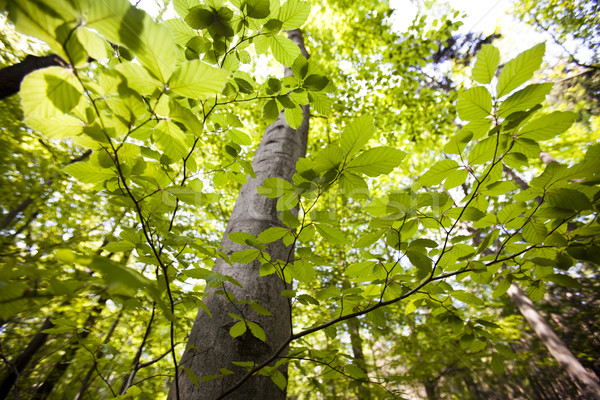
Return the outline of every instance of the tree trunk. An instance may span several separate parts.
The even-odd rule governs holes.
[[[363,350],[362,341],[360,334],[360,323],[355,317],[346,321],[349,330],[350,340],[355,364],[363,371],[366,376],[365,379],[368,379],[368,370]],[[362,383],[358,388],[358,394],[360,399],[368,399],[372,397],[367,383]]]
[[[63,354],[60,359],[49,372],[42,383],[35,391],[34,398],[37,400],[45,400],[51,393],[56,385],[58,384],[80,348],[80,340],[86,339],[90,333],[108,298],[101,298],[87,318],[84,325],[87,329],[76,335],[66,347]]]
[[[208,381],[200,381],[196,387],[182,369],[178,373],[178,378],[171,386],[169,399],[193,400],[217,398],[222,392],[231,387],[246,374],[247,369],[231,364],[237,361],[262,362],[288,339],[291,333],[291,312],[288,300],[280,294],[287,287],[276,273],[263,278],[259,277],[260,262],[256,260],[252,263],[229,265],[218,258],[213,269],[217,273],[231,276],[244,287],[240,288],[227,282],[219,290],[207,289],[210,294],[204,301],[212,313],[212,318],[200,309],[194,323],[186,349],[180,364],[193,371],[198,378],[208,375],[220,374],[220,369],[227,368],[234,373]],[[309,106],[303,106],[303,120],[297,131],[286,124],[283,111],[276,122],[267,128],[253,160],[253,167],[257,177],[244,184],[237,199],[225,232],[222,245],[231,251],[239,251],[246,247],[229,241],[227,234],[234,232],[245,232],[257,235],[270,227],[283,226],[276,210],[276,200],[259,195],[256,188],[268,177],[278,177],[291,181],[297,160],[305,155],[307,143],[309,116]],[[229,395],[227,399],[266,399],[270,400],[285,399],[287,393],[279,388],[267,376],[253,376],[238,390]],[[228,313],[244,316],[248,320],[258,323],[266,332],[266,342],[261,341],[248,332],[236,338],[232,338],[228,330],[237,322]],[[254,313],[247,305],[233,304],[222,295],[224,289],[228,295],[235,295],[235,300],[257,300],[271,312],[273,316],[264,316]],[[278,241],[268,245],[266,250],[273,260],[286,260],[293,249]],[[296,30],[287,33],[300,48],[303,55],[307,56],[301,32]],[[286,67],[285,75],[291,75],[291,70]],[[281,371],[286,375],[287,367],[282,367]]]
[[[28,345],[15,360],[10,367],[10,371],[0,384],[0,400],[6,399],[13,386],[17,385],[20,375],[40,348],[45,344],[48,339],[49,334],[42,331],[53,327],[54,325],[50,320],[50,318],[46,318],[43,324],[39,330],[30,341]]]
[[[435,400],[437,399],[436,390],[437,380],[430,380],[428,379],[423,382],[424,388],[425,386],[426,395],[428,400]]]
[[[509,296],[517,306],[524,317],[551,354],[556,360],[567,372],[579,389],[584,398],[591,400],[600,399],[600,386],[597,381],[590,376],[587,371],[559,337],[555,333],[536,309],[532,302],[520,288],[513,282],[508,290]]]

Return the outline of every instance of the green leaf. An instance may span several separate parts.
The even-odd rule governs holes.
[[[284,391],[287,385],[287,382],[285,377],[283,373],[276,369],[273,369],[273,371],[270,376],[272,381],[280,388],[280,390]]]
[[[288,229],[280,227],[271,227],[260,233],[256,240],[261,243],[270,243],[278,240],[291,232]]]
[[[128,241],[118,241],[116,242],[112,242],[103,247],[104,250],[108,252],[126,252],[131,250],[136,247],[135,246],[134,244]]]
[[[543,297],[546,291],[545,285],[540,281],[535,281],[530,284],[526,291],[527,296],[534,302],[536,302],[540,301]]]
[[[543,280],[548,280],[552,282],[565,287],[574,288],[581,288],[581,283],[577,280],[567,275],[559,274],[551,274],[544,277]]]
[[[546,96],[551,90],[553,86],[553,83],[543,83],[541,84],[535,84],[529,85],[523,89],[514,93],[503,102],[500,105],[498,112],[498,116],[502,118],[518,111],[525,111],[543,102]]]
[[[23,81],[20,88],[21,102],[25,117],[39,118],[56,117],[60,117],[69,112],[79,103],[83,95],[83,91],[78,80],[69,69],[58,67],[51,67],[35,71],[27,75]]]
[[[364,248],[369,246],[373,244],[378,241],[382,237],[385,232],[385,230],[377,230],[379,231],[369,233],[361,234],[358,238],[354,244],[353,248]]]
[[[410,261],[418,270],[417,275],[417,279],[421,280],[431,273],[432,269],[432,260],[426,255],[419,251],[411,250],[407,250],[406,254]]]
[[[344,153],[349,156],[355,153],[366,145],[373,135],[374,131],[374,126],[372,117],[368,115],[364,115],[355,119],[349,124],[345,128],[341,134],[340,147]]]
[[[232,263],[247,264],[255,260],[259,256],[260,252],[258,249],[247,249],[235,252],[231,255],[230,259]]]
[[[215,11],[203,5],[199,5],[194,7],[190,9],[184,19],[189,26],[194,29],[205,29],[211,26],[215,22],[218,17]]]
[[[200,0],[173,0],[173,6],[176,12],[180,17],[185,18],[187,15],[190,9],[200,4]]]
[[[245,5],[246,15],[249,17],[257,19],[263,19],[269,16],[270,12],[270,0],[245,0],[244,5]]]
[[[586,195],[579,191],[572,189],[562,188],[556,191],[548,193],[545,198],[549,205],[559,208],[568,210],[579,211],[593,208],[592,204]]]
[[[247,328],[247,327],[244,321],[238,321],[231,327],[229,332],[231,336],[231,337],[235,338],[240,336],[246,332]]]
[[[303,111],[301,107],[298,106],[294,108],[286,108],[284,111],[286,121],[292,129],[298,129],[302,123],[303,119]]]
[[[274,58],[279,62],[285,66],[289,67],[293,64],[295,60],[300,54],[300,50],[294,42],[288,38],[281,35],[276,35],[268,38],[269,44]]]
[[[489,137],[478,142],[469,153],[468,161],[469,165],[478,165],[485,164],[493,159],[496,149],[497,145],[497,141],[496,137]]]
[[[132,6],[127,0],[105,0],[91,2],[86,27],[97,30],[101,34],[109,41],[126,47],[135,54],[139,62],[150,71],[163,83],[167,82],[173,71],[177,59],[176,52],[176,45],[168,29],[164,26],[157,23],[145,12]]]
[[[78,163],[73,163],[63,168],[63,171],[84,183],[90,183],[95,184],[109,179],[116,176],[115,172],[114,172],[109,169],[100,167],[89,162],[76,162]]]
[[[463,130],[452,137],[450,141],[446,144],[444,148],[444,152],[448,154],[456,154],[460,155],[464,151],[466,147],[471,141],[473,137],[473,133],[467,130]]]
[[[273,99],[271,99],[267,101],[263,107],[263,116],[267,122],[273,122],[277,120],[279,116],[280,111],[276,101]]]
[[[434,186],[439,184],[445,180],[449,173],[450,173],[457,169],[459,165],[455,160],[446,159],[438,162],[419,178],[420,183],[425,186]]]
[[[193,188],[189,187],[169,187],[165,189],[175,196],[181,201],[188,204],[198,206],[202,205],[205,198],[201,192],[196,192]]]
[[[485,87],[477,86],[460,93],[458,97],[457,105],[456,105],[458,114],[461,119],[467,121],[472,121],[482,119],[490,115],[492,108],[492,98],[490,93]]]
[[[524,83],[532,77],[534,72],[540,67],[545,51],[545,43],[541,43],[520,54],[515,58],[506,63],[499,76],[496,90],[498,99],[509,93]]]
[[[248,326],[253,336],[264,342],[266,341],[266,334],[264,330],[256,323],[249,321],[247,321]]]
[[[454,298],[464,303],[477,306],[484,306],[485,304],[483,300],[476,296],[471,293],[466,292],[461,290],[457,290],[453,292],[452,291],[451,296]]]
[[[188,378],[193,384],[194,386],[198,386],[200,384],[199,383],[198,379],[193,370],[190,369],[182,366],[181,368],[183,368]],[[136,386],[132,386],[132,388],[134,387],[138,387]]]
[[[263,183],[263,185],[257,188],[257,192],[261,195],[271,198],[275,198],[279,197],[283,195],[287,192],[293,191],[293,186],[286,180],[282,178],[276,177],[266,178]]]
[[[555,136],[564,132],[571,127],[571,126],[578,117],[578,114],[571,112],[556,111],[549,114],[545,115],[530,122],[523,126],[518,133],[519,138],[523,138],[538,141],[551,139]]]
[[[505,278],[499,282],[495,289],[493,290],[492,295],[493,298],[498,298],[507,292],[512,283],[512,280],[507,277]]]
[[[210,66],[199,60],[183,62],[177,69],[169,81],[168,85],[170,90],[175,93],[185,97],[194,98],[204,97],[218,93],[224,88],[229,73],[222,69]]]
[[[309,90],[314,91],[320,91],[324,89],[327,85],[329,83],[329,79],[323,75],[315,74],[311,74],[306,77],[303,82],[303,87]]]
[[[492,370],[495,374],[500,375],[504,373],[504,362],[503,358],[494,353],[495,354],[492,354],[491,362],[491,366]]]
[[[330,225],[324,224],[315,224],[315,227],[322,237],[333,244],[342,245],[346,243],[346,238],[344,233],[337,228]]]
[[[495,73],[500,61],[500,51],[495,47],[486,43],[477,54],[477,60],[472,71],[472,78],[476,81],[482,84],[486,84],[490,83],[495,74]]]
[[[337,169],[344,159],[344,155],[341,149],[337,146],[333,145],[330,145],[323,149],[316,154],[315,159],[314,170],[317,172],[322,172],[330,170]]]
[[[244,245],[248,245],[256,241],[256,238],[252,234],[245,232],[232,232],[227,235],[228,237],[232,242]]]
[[[310,13],[310,3],[298,0],[289,0],[282,5],[277,19],[282,22],[282,30],[292,30],[301,27],[306,21]]]
[[[185,134],[176,124],[168,120],[161,120],[154,129],[153,134],[157,147],[163,151],[171,160],[175,161],[187,155],[188,147],[185,140]]]
[[[273,315],[271,312],[264,307],[256,303],[249,303],[250,306],[257,314],[265,316],[269,316]]]
[[[369,149],[359,155],[346,164],[345,169],[350,170],[354,173],[361,173],[373,177],[389,173],[401,163],[407,154],[402,151],[391,147],[383,146]]]
[[[541,223],[537,222],[533,220],[531,220],[523,226],[522,230],[523,238],[529,242],[535,244],[539,244],[543,242],[547,235],[548,231],[546,227]]]
[[[143,95],[151,95],[157,90],[162,90],[163,86],[161,82],[150,74],[147,69],[138,64],[131,62],[123,62],[116,65],[114,69],[122,75],[127,82],[128,87]]]
[[[28,126],[51,139],[63,139],[81,135],[83,133],[84,123],[79,119],[66,115],[60,115],[52,118],[27,118],[26,122]]]

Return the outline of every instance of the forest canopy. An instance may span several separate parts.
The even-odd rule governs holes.
[[[499,26],[492,32],[464,31],[464,15],[440,1],[412,1],[417,14],[406,28],[392,22],[402,11],[381,0],[311,2],[302,0],[177,0],[129,2],[125,0],[1,0],[0,85],[0,399],[421,399],[600,399],[600,354],[599,319],[600,212],[599,9],[598,1],[516,0],[511,9],[514,24],[538,31],[540,39],[516,54],[506,52],[511,27]]]

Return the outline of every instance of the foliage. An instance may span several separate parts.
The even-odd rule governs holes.
[[[566,271],[579,262],[598,263],[600,145],[589,146],[583,158],[570,166],[553,162],[530,180],[528,190],[521,190],[504,168],[523,171],[538,158],[545,142],[567,131],[579,115],[568,111],[546,112],[542,106],[552,84],[527,84],[542,63],[545,47],[540,43],[500,66],[499,49],[484,44],[472,70],[473,86],[457,94],[456,110],[465,127],[450,137],[441,154],[413,163],[419,153],[409,146],[435,147],[449,133],[454,114],[432,114],[436,107],[451,110],[455,94],[424,86],[411,96],[421,58],[434,56],[456,25],[444,18],[443,27],[420,38],[426,20],[416,20],[402,45],[383,56],[404,78],[381,100],[373,92],[361,107],[351,105],[360,97],[343,78],[354,76],[383,92],[380,74],[333,74],[333,61],[348,60],[352,68],[380,61],[364,41],[356,52],[317,47],[324,62],[308,61],[282,31],[301,27],[309,17],[310,7],[303,1],[173,1],[179,17],[159,23],[124,0],[94,1],[58,0],[50,1],[7,1],[9,17],[20,32],[40,38],[72,68],[51,67],[28,74],[19,92],[26,125],[52,143],[76,155],[91,149],[90,157],[71,164],[64,155],[60,172],[73,177],[53,189],[57,215],[46,215],[28,232],[8,231],[12,239],[2,244],[2,299],[2,358],[12,359],[26,347],[21,336],[33,336],[46,315],[52,320],[48,343],[32,363],[41,366],[22,378],[33,389],[50,375],[43,370],[60,364],[66,345],[77,342],[77,361],[66,360],[97,378],[93,392],[98,398],[110,396],[156,398],[166,393],[165,382],[176,373],[178,356],[196,309],[204,306],[205,288],[237,283],[235,279],[210,270],[217,257],[231,264],[261,260],[260,277],[275,274],[293,286],[280,295],[289,298],[294,317],[289,354],[273,352],[269,357],[291,363],[302,373],[316,364],[322,376],[305,379],[324,393],[348,379],[355,381],[348,394],[369,383],[373,398],[397,397],[407,379],[427,383],[438,379],[460,362],[501,373],[516,355],[506,345],[516,337],[514,320],[483,311],[506,292],[511,282],[518,282],[536,302],[543,298],[548,284],[573,285]],[[248,159],[256,144],[250,129],[274,121],[282,111],[288,124],[297,129],[303,116],[300,106],[309,104],[319,117],[331,115],[332,126],[311,147],[311,154],[297,163],[293,182],[269,177],[258,190],[261,195],[276,199],[282,225],[255,235],[233,232],[228,239],[247,248],[231,254],[218,243],[232,195],[254,173]],[[382,379],[365,371],[356,354],[348,355],[348,344],[337,334],[342,322],[355,321],[375,337],[397,337],[384,343],[398,356],[418,343],[420,351],[394,359]],[[294,76],[259,78],[242,66],[267,53],[294,72]],[[250,334],[265,342],[264,330],[249,318],[232,314],[231,337]],[[379,50],[401,39],[384,31],[385,7],[370,15],[351,10],[381,29]],[[288,382],[275,368],[240,359],[250,372],[267,375],[283,390]],[[265,245],[279,240],[296,248],[285,260],[271,259]],[[404,116],[376,112],[402,97]],[[264,316],[270,313],[261,299],[238,304]],[[54,393],[72,396],[80,389],[61,379]],[[190,380],[218,379],[228,371],[225,364],[220,376],[196,376],[186,369]],[[70,368],[69,380],[82,382],[83,372]],[[335,30],[343,41],[356,40],[349,31]],[[376,129],[398,125],[398,130],[381,136]],[[16,124],[5,128],[17,137],[25,132]],[[32,184],[14,183],[37,198]],[[451,355],[439,349],[442,342],[456,349]],[[345,4],[332,2],[331,7],[345,9]],[[417,124],[430,119],[426,129]]]

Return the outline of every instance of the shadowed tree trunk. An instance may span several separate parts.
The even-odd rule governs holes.
[[[346,321],[349,332],[354,361],[359,368],[363,371],[365,375],[368,375],[368,371],[363,349],[362,337],[360,335],[360,323],[357,318],[353,318]],[[367,383],[363,383],[358,388],[358,392],[359,398],[364,399],[371,398],[371,394]],[[368,377],[364,378],[368,380]]]
[[[44,332],[44,330],[52,328],[54,325],[49,318],[46,318],[43,324],[39,330],[34,336],[26,347],[9,367],[10,369],[8,375],[4,377],[4,378],[0,384],[0,400],[6,399],[11,390],[18,382],[20,375],[40,348],[48,341],[49,334]]]
[[[551,354],[556,360],[568,373],[581,392],[585,399],[593,400],[600,399],[600,386],[596,380],[592,378],[587,371],[559,337],[555,333],[540,314],[534,306],[532,302],[514,282],[508,290],[509,296],[517,306],[524,317]]]
[[[101,298],[87,318],[84,324],[84,327],[89,328],[74,337],[66,347],[63,354],[58,362],[53,367],[44,379],[42,383],[35,391],[34,398],[37,400],[45,400],[52,392],[54,388],[61,380],[64,374],[71,363],[80,347],[80,340],[86,339],[89,335],[107,300],[107,298]]]
[[[200,309],[193,326],[185,352],[181,360],[181,365],[192,370],[197,377],[218,374],[221,368],[227,368],[234,373],[208,381],[200,381],[198,386],[194,385],[183,369],[179,371],[177,380],[172,383],[169,398],[185,400],[214,399],[241,379],[246,373],[246,368],[236,366],[231,362],[244,361],[262,362],[288,339],[291,333],[291,318],[289,301],[280,294],[287,287],[276,273],[265,277],[259,277],[260,262],[256,260],[248,264],[236,264],[232,266],[217,258],[213,271],[231,276],[241,284],[242,289],[226,281],[220,290],[208,289],[210,295],[204,301],[212,313],[212,317]],[[278,177],[291,181],[297,160],[306,154],[309,119],[309,106],[303,106],[303,119],[299,128],[295,131],[286,122],[282,111],[278,120],[267,128],[256,153],[252,165],[257,177],[250,180],[242,187],[227,225],[222,245],[233,252],[248,248],[228,240],[227,234],[234,232],[245,232],[257,235],[270,227],[283,226],[276,210],[276,200],[260,196],[256,191],[266,178]],[[270,400],[285,399],[286,393],[273,383],[269,376],[253,376],[239,389],[228,395],[226,399]],[[239,315],[260,325],[266,331],[266,341],[262,342],[248,331],[238,338],[232,338],[228,330],[237,322],[228,313]],[[222,295],[224,290],[228,296],[234,295],[236,300],[256,300],[271,312],[272,316],[257,315],[247,305],[233,304]],[[266,250],[273,260],[286,260],[293,249],[285,246],[280,240],[268,245]],[[299,46],[304,56],[308,58],[301,32],[297,29],[288,32],[288,36]],[[291,70],[287,67],[284,74],[291,75]],[[281,371],[286,375],[287,368],[282,366]]]

